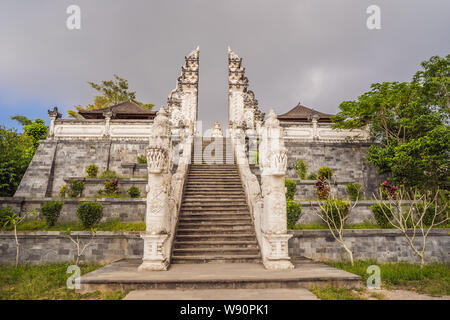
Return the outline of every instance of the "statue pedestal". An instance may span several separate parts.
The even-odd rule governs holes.
[[[165,234],[154,235],[148,234],[142,234],[140,237],[144,239],[144,246],[143,263],[139,266],[138,271],[166,271],[168,267],[169,263],[164,254],[164,244],[169,235]]]
[[[263,263],[266,269],[273,270],[293,269],[294,267],[290,260],[288,253],[288,240],[293,236],[290,234],[262,234],[270,247],[269,254],[264,258]]]

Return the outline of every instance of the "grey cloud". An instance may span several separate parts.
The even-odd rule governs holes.
[[[445,0],[420,1],[354,0],[333,1],[267,0],[214,1],[208,0],[131,1],[117,0],[39,1],[1,0],[0,5],[0,89],[2,101],[34,100],[49,105],[60,105],[64,111],[73,105],[90,103],[94,93],[85,82],[109,79],[115,73],[127,78],[142,101],[163,105],[168,94],[173,88],[185,55],[200,44],[199,118],[205,121],[204,127],[212,125],[216,118],[225,126],[227,122],[227,68],[226,51],[228,44],[243,58],[251,88],[255,93],[264,112],[273,106],[278,114],[286,112],[298,102],[325,112],[337,112],[340,101],[351,99],[368,90],[371,83],[380,81],[409,80],[421,62],[433,55],[445,55],[450,52],[449,31],[450,2]],[[73,3],[80,5],[82,12],[82,30],[69,32],[65,26],[66,8]],[[366,28],[366,7],[374,3],[381,7],[382,30],[371,31]]]

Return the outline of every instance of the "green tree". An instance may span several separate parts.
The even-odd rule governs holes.
[[[72,110],[68,110],[69,117],[76,118],[80,118],[78,111],[85,110],[92,110],[104,108],[124,102],[131,101],[139,105],[145,109],[151,110],[154,104],[147,104],[140,102],[136,100],[136,91],[129,91],[129,86],[127,80],[116,75],[114,75],[114,79],[109,81],[102,81],[98,84],[92,82],[88,82],[89,85],[99,93],[95,96],[93,104],[90,104],[84,107],[80,105],[76,106],[75,107],[77,111]]]
[[[377,143],[368,148],[368,161],[377,167],[379,173],[386,173],[395,181],[408,187],[418,187],[426,189],[439,187],[448,189],[449,185],[448,171],[450,166],[449,157],[449,113],[450,99],[448,93],[450,85],[450,55],[444,58],[433,57],[421,64],[423,70],[418,71],[414,76],[411,82],[386,82],[373,84],[370,91],[359,96],[356,101],[345,101],[340,104],[340,112],[332,118],[334,128],[354,129],[369,124],[372,139]]]
[[[3,126],[0,126],[0,196],[13,196],[34,154],[34,150],[33,141],[29,135],[17,133],[17,131],[13,129],[7,129]]]
[[[32,140],[35,152],[39,146],[39,142],[40,140],[44,140],[47,136],[48,132],[48,128],[45,124],[45,122],[41,119],[36,119],[31,123],[29,124],[24,126],[24,133],[29,136]]]

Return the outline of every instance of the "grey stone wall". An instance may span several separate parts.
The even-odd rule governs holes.
[[[85,185],[82,194],[83,197],[92,197],[97,195],[99,191],[104,189],[104,184],[106,180],[115,180],[113,179],[87,178],[80,177],[71,177],[64,180],[68,186],[71,180],[85,180]],[[118,188],[121,193],[128,196],[127,190],[132,186],[138,187],[141,193],[141,197],[146,195],[145,188],[147,184],[147,178],[118,178]]]
[[[376,223],[376,222],[370,207],[377,202],[373,201],[358,201],[357,205],[353,209],[347,221],[347,224],[360,224],[365,222]],[[317,200],[310,201],[295,201],[302,205],[302,213],[298,223],[301,224],[324,223],[316,213],[318,209],[320,211],[319,203],[318,205]]]
[[[59,188],[66,183],[64,180],[70,177],[81,177],[86,176],[85,171],[87,165],[94,164],[99,167],[99,173],[106,169],[115,171],[120,177],[129,178],[147,178],[147,168],[145,164],[137,164],[137,160],[138,156],[145,155],[145,150],[148,145],[148,141],[128,139],[121,140],[99,139],[89,139],[83,140],[44,140],[40,142],[40,145],[21,182],[15,196],[20,197],[42,197],[59,196]],[[178,141],[173,141],[174,148],[176,148]],[[176,165],[174,165],[173,172],[176,170]]]
[[[53,231],[46,232],[19,232],[18,239],[20,246],[19,263],[23,264],[56,263],[76,261],[77,253],[76,245],[71,241],[69,237],[61,232]],[[139,235],[139,232],[97,232],[91,245],[88,246],[81,257],[79,262],[94,263],[106,263],[125,258],[141,258],[143,253],[143,242]],[[10,264],[15,263],[16,253],[16,247],[13,233],[9,232],[0,232],[0,264]],[[72,232],[72,237],[75,241],[77,238],[82,246],[90,242],[92,236],[90,232]]]
[[[345,230],[345,237],[353,252],[355,259],[375,259],[381,262],[390,261],[406,261],[414,263],[419,262],[401,233],[397,230],[389,230]],[[32,264],[45,263],[68,262],[75,260],[76,256],[76,247],[67,236],[60,232],[19,232],[20,254],[20,264],[28,263]],[[140,237],[138,232],[97,232],[93,242],[85,251],[80,261],[92,263],[105,263],[126,258],[141,258],[143,253],[143,241]],[[332,237],[328,230],[297,230],[288,232],[294,235],[289,241],[289,256],[304,256],[318,260],[343,261],[347,259],[346,253]],[[426,262],[450,262],[450,242],[449,229],[436,229],[431,232],[427,243]],[[0,232],[0,264],[11,264],[15,262],[16,250],[13,232]],[[75,240],[77,236],[82,244],[88,243],[91,238],[90,232],[73,232],[72,236]]]
[[[391,262],[404,261],[414,263],[419,263],[420,261],[416,256],[403,235],[399,230],[383,229],[378,230],[344,230],[344,238],[346,243],[352,251],[355,259],[363,260],[374,259],[381,262],[393,261]],[[289,240],[289,252],[290,256],[304,256],[316,260],[343,261],[348,259],[346,252],[334,239],[328,230],[296,230],[288,232],[294,236]],[[450,229],[435,229],[430,232],[428,238],[425,259],[427,263],[434,262],[450,262],[450,238],[449,233]],[[415,240],[420,243],[420,237]]]
[[[366,157],[366,151],[371,144],[360,142],[305,142],[285,139],[285,145],[288,150],[288,169],[286,178],[293,179],[298,178],[293,165],[297,160],[302,160],[308,165],[308,173],[317,173],[318,169],[323,166],[332,168],[338,182],[348,183],[351,182],[357,182],[364,186],[364,198],[371,198],[372,194],[385,178],[376,173],[376,169],[367,162]],[[300,191],[300,194],[304,193],[306,194],[311,191]],[[309,187],[304,187],[310,189]]]
[[[297,185],[296,192],[294,198],[300,200],[313,200],[317,199],[317,193],[315,184],[317,180],[301,180],[297,178],[291,179],[296,181]],[[330,184],[331,188],[330,193],[336,195],[340,198],[348,198],[348,194],[347,194],[345,189],[347,184],[352,181],[335,181]]]
[[[100,199],[90,198],[30,198],[8,197],[10,198],[0,198],[0,206],[3,207],[10,206],[22,215],[26,214],[28,212],[33,211],[39,214],[39,209],[44,202],[55,201],[64,201],[64,205],[58,221],[77,221],[76,211],[80,203],[88,201],[97,202],[101,203],[104,208],[102,221],[111,218],[118,218],[122,221],[145,221],[146,202],[146,198],[123,198],[104,198]]]

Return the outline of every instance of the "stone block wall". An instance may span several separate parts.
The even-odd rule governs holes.
[[[92,197],[97,195],[99,191],[104,189],[104,184],[106,180],[115,180],[113,179],[87,178],[80,177],[71,177],[64,180],[68,186],[71,180],[85,180],[85,185],[82,194],[83,197]],[[134,186],[138,187],[141,193],[141,197],[147,195],[145,190],[147,183],[147,178],[118,178],[118,188],[121,193],[128,196],[127,190],[131,187]]]
[[[367,230],[344,230],[344,236],[345,242],[349,246],[353,253],[355,260],[362,260],[375,259],[381,262],[386,262],[390,261],[394,262],[403,261],[414,263],[419,263],[420,261],[416,256],[402,233],[398,230],[393,229]],[[334,239],[328,230],[295,230],[288,232],[294,236],[289,240],[289,252],[290,256],[302,256],[317,260],[340,261],[346,261],[348,257],[345,251]],[[427,247],[425,255],[427,263],[434,262],[450,262],[450,238],[449,233],[450,229],[434,229],[429,234],[427,243]],[[415,240],[420,243],[420,237]]]
[[[19,264],[40,264],[70,262],[75,261],[77,256],[77,250],[75,245],[66,234],[56,231],[49,231],[45,232],[19,232],[18,239],[20,245]],[[87,263],[107,263],[126,258],[141,258],[143,253],[143,242],[138,232],[97,232],[91,245],[87,247],[80,259],[80,262]],[[11,264],[15,263],[16,253],[16,249],[14,237],[11,232],[0,232],[0,264]],[[72,232],[72,238],[76,240],[78,236],[79,241],[82,246],[90,242],[92,235],[90,232]]]
[[[376,223],[376,221],[371,210],[371,206],[377,202],[374,201],[358,201],[357,206],[352,210],[346,224],[361,224],[367,222]],[[302,213],[297,223],[300,224],[304,224],[323,223],[323,221],[314,213],[321,209],[320,208],[316,200],[310,201],[295,201],[302,205]]]
[[[354,254],[354,258],[363,260],[375,259],[381,262],[393,261],[391,262],[404,261],[415,263],[419,262],[400,231],[384,229],[385,230],[345,230],[345,237]],[[20,254],[19,262],[31,264],[66,262],[74,261],[76,257],[76,248],[69,238],[61,232],[54,231],[52,232],[19,232]],[[86,250],[80,260],[81,262],[96,263],[106,263],[122,259],[141,259],[143,252],[143,242],[139,232],[97,232],[93,242]],[[348,260],[345,251],[332,237],[328,230],[297,230],[288,232],[294,236],[289,240],[289,253],[291,257],[302,256],[317,260],[340,261]],[[426,257],[426,262],[450,262],[450,229],[435,229],[430,233],[427,244]],[[11,264],[15,262],[16,250],[13,232],[0,232],[0,264]],[[83,245],[91,240],[91,232],[73,232],[72,235],[75,240],[78,235],[79,240]]]
[[[146,202],[146,198],[137,198],[133,199],[129,198],[104,198],[100,199],[90,198],[26,198],[10,197],[8,198],[0,198],[0,206],[3,207],[10,206],[18,212],[22,216],[31,211],[33,211],[39,214],[39,210],[44,202],[55,201],[64,201],[64,205],[58,221],[79,221],[76,215],[76,211],[80,203],[89,201],[94,202],[98,202],[102,204],[104,208],[102,221],[111,218],[118,218],[122,221],[145,221]]]
[[[138,165],[137,160],[138,156],[145,155],[145,151],[148,146],[148,141],[143,139],[124,139],[120,140],[102,139],[72,139],[70,140],[44,140],[40,142],[40,145],[21,182],[15,196],[20,197],[55,197],[59,196],[59,188],[66,183],[64,180],[70,177],[81,177],[86,176],[85,171],[86,167],[91,164],[96,164],[99,168],[99,174],[106,169],[115,171],[120,177],[129,178],[147,178],[147,170],[146,165]],[[173,141],[174,148],[178,145],[178,141]],[[176,165],[174,164],[173,172],[176,172]]]
[[[308,165],[308,173],[317,173],[318,169],[323,166],[332,168],[338,182],[348,183],[351,182],[357,182],[364,186],[364,198],[371,198],[372,194],[385,178],[376,173],[376,168],[369,164],[366,159],[366,151],[371,144],[362,142],[310,142],[298,141],[291,139],[285,139],[285,145],[288,150],[288,168],[286,178],[293,179],[299,179],[293,166],[296,160],[302,160]],[[307,194],[311,192],[307,190],[305,191],[298,191],[302,194]],[[312,189],[306,185],[305,189]]]

